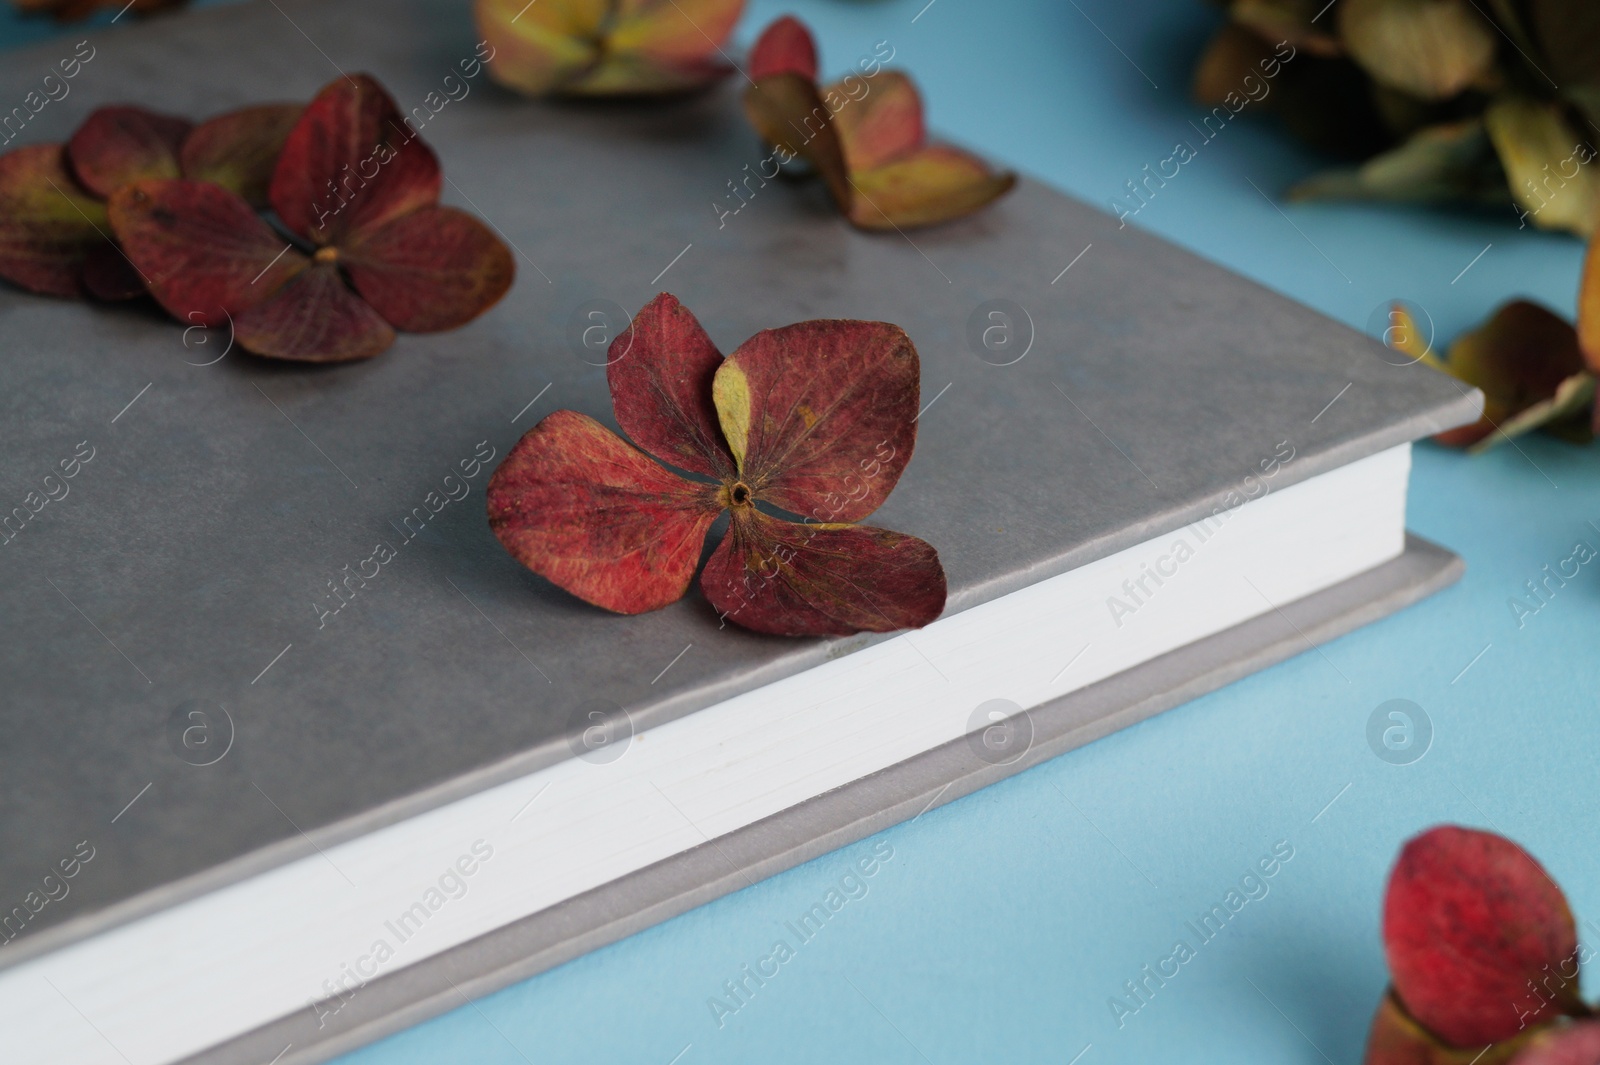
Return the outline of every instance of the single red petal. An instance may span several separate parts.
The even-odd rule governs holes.
[[[106,198],[123,186],[140,179],[175,178],[180,175],[178,157],[181,144],[193,125],[188,120],[131,106],[108,106],[95,110],[74,133],[68,145],[68,155],[74,171],[83,185],[102,198]]]
[[[762,32],[749,56],[747,74],[754,81],[773,74],[786,73],[797,74],[806,79],[814,81],[817,75],[818,63],[816,46],[809,29],[797,18],[785,15],[777,19]]]
[[[412,332],[430,332],[454,328],[474,319],[498,301],[508,290],[515,276],[515,264],[507,246],[476,218],[454,208],[430,206],[413,211],[375,229],[354,233],[338,253],[355,287],[369,304],[395,328]]]
[[[922,147],[926,140],[922,102],[917,89],[907,76],[897,71],[886,70],[858,79],[853,86],[848,78],[822,91],[825,100],[831,96],[838,103],[835,119],[848,167],[852,173],[878,168],[905,157]]]
[[[1402,850],[1390,878],[1384,911],[1384,942],[1396,993],[1411,1015],[1446,1042],[1459,1047],[1482,1046],[1511,1038],[1522,1030],[1580,1008],[1576,929],[1563,894],[1536,860],[1516,844],[1493,833],[1442,825],[1411,839]]]
[[[713,395],[723,433],[738,464],[740,476],[755,496],[798,515],[826,522],[859,520],[878,508],[895,485],[913,452],[920,391],[920,363],[915,347],[902,329],[889,323],[819,319],[757,333],[727,358],[714,376]]]
[[[148,294],[143,279],[121,248],[107,239],[92,249],[85,258],[81,275],[83,285],[90,295],[102,301],[115,302],[130,300]]]
[[[82,295],[81,272],[86,256],[108,242],[109,227],[104,206],[84,191],[67,171],[63,145],[41,144],[22,147],[0,156],[0,277],[33,292],[73,298]]]
[[[179,154],[183,177],[214,182],[239,194],[254,207],[267,207],[269,187],[277,161],[289,133],[305,109],[300,104],[263,104],[249,107],[219,115],[195,127],[184,140]]]
[[[509,553],[528,568],[589,603],[620,613],[636,614],[666,606],[684,595],[696,569],[707,532],[721,509],[711,487],[690,482],[665,469],[588,416],[563,409],[544,418],[515,445],[489,481],[486,498],[491,529]]]
[[[708,562],[700,582],[705,596],[722,616],[754,631],[785,636],[838,636],[863,631],[883,632],[924,626],[938,617],[946,601],[946,579],[935,549],[921,539],[887,530],[848,524],[798,524],[766,516],[748,505],[734,508],[729,531]]]
[[[319,244],[337,244],[345,235],[361,229],[375,228],[403,214],[438,202],[443,177],[436,156],[406,123],[390,95],[370,75],[360,74],[331,82],[312,101],[288,135],[271,181],[269,197],[273,209],[292,231]]]
[[[734,462],[725,445],[712,398],[712,382],[724,358],[693,314],[671,294],[661,293],[635,315],[629,329],[617,335],[609,348],[607,375],[618,425],[636,444],[659,459],[687,470],[721,479],[734,473]]]
[[[1543,1034],[1532,1043],[1527,1050],[1515,1058],[1515,1065],[1600,1065],[1600,1022],[1589,1021],[1575,1024],[1564,1029]]]
[[[111,223],[119,242],[157,301],[175,317],[189,325],[220,326],[244,310],[262,302],[292,276],[305,268],[308,260],[268,226],[239,195],[207,182],[174,179],[137,182],[114,193],[109,206]]]
[[[271,298],[235,317],[234,335],[243,348],[262,356],[310,362],[336,362],[370,358],[389,348],[395,337],[394,329],[351,289],[333,262],[318,262],[294,275]]]

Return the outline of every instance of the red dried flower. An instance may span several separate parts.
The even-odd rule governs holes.
[[[111,228],[159,303],[187,325],[220,326],[230,321],[239,344],[258,355],[310,361],[336,361],[372,357],[391,345],[396,329],[425,333],[458,327],[482,313],[507,291],[516,272],[509,250],[486,226],[462,211],[438,205],[442,178],[437,158],[407,125],[390,96],[368,75],[338,79],[320,92],[289,131],[267,187],[267,200],[287,235],[271,227],[241,194],[210,181],[150,177],[122,187],[110,199]]]
[[[757,333],[724,359],[693,315],[665,293],[647,305],[612,345],[608,375],[617,421],[636,449],[584,414],[560,410],[545,418],[516,444],[491,479],[487,494],[490,525],[507,550],[527,567],[592,604],[627,615],[657,609],[683,597],[695,572],[707,533],[718,515],[728,510],[731,526],[700,577],[703,593],[721,615],[755,631],[784,635],[832,635],[922,627],[943,611],[946,580],[935,549],[915,537],[854,524],[879,507],[903,472],[914,448],[920,383],[919,357],[904,331],[888,323],[838,320],[810,321]],[[800,523],[766,513],[758,503],[814,520]],[[652,461],[652,457],[706,479],[692,481]]]

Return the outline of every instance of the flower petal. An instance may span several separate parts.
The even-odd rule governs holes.
[[[947,145],[930,145],[909,157],[880,168],[851,175],[855,197],[848,217],[855,225],[869,229],[899,229],[936,224],[971,214],[1011,190],[1016,177],[1008,172],[993,172],[981,158]]]
[[[375,228],[403,214],[438,202],[443,177],[435,154],[410,130],[390,95],[368,74],[335,80],[318,93],[288,135],[274,172],[268,197],[273,208],[290,230],[319,244],[335,244],[356,230]]]
[[[246,349],[262,356],[312,362],[337,362],[370,358],[389,348],[396,335],[387,322],[351,289],[333,263],[316,263],[292,276],[271,298],[238,315],[234,322],[235,339]]]
[[[1471,0],[1347,0],[1338,7],[1337,18],[1340,35],[1351,57],[1379,83],[1426,100],[1442,100],[1457,94],[1485,75],[1494,60],[1497,42],[1493,29]]]
[[[620,613],[635,614],[664,607],[684,596],[697,566],[707,531],[720,511],[711,487],[684,480],[654,462],[590,417],[563,409],[544,418],[515,445],[492,476],[486,494],[491,529],[509,553],[528,568],[589,603]]]
[[[515,265],[508,247],[476,218],[454,208],[429,206],[408,213],[376,229],[354,233],[339,254],[355,287],[380,315],[398,329],[413,332],[430,332],[454,328],[474,319],[498,301],[510,287],[515,275]]]
[[[107,198],[118,189],[136,180],[155,178],[175,178],[179,176],[178,150],[193,125],[186,119],[162,114],[131,106],[108,106],[95,110],[74,133],[68,145],[68,156],[73,169],[83,186],[102,198]]]
[[[946,579],[935,549],[921,539],[887,530],[849,524],[798,524],[769,517],[751,507],[735,508],[728,534],[708,562],[701,579],[702,592],[721,615],[757,632],[789,636],[839,636],[863,631],[884,632],[925,626],[942,612],[946,598]]]
[[[1385,993],[1373,1020],[1363,1061],[1365,1065],[1504,1065],[1518,1053],[1540,1029],[1531,1028],[1517,1037],[1488,1047],[1476,1046],[1461,1048],[1447,1046],[1422,1027],[1405,1009],[1391,990]]]
[[[1516,1058],[1516,1065],[1600,1065],[1600,1022],[1589,1021],[1575,1024],[1565,1029],[1544,1033],[1531,1044],[1527,1050]]]
[[[822,91],[824,98],[842,101],[834,116],[848,168],[853,175],[878,168],[911,155],[927,141],[920,94],[909,78],[898,71],[885,70],[860,79],[866,90],[857,100],[847,82],[840,82]]]
[[[670,294],[661,293],[635,315],[629,329],[616,336],[609,350],[607,374],[618,424],[637,445],[663,461],[687,470],[721,479],[734,473],[734,462],[727,449],[712,400],[713,379],[724,358],[696,318]]]
[[[1502,305],[1485,325],[1456,339],[1443,368],[1453,376],[1484,391],[1485,412],[1477,423],[1438,434],[1434,439],[1449,446],[1469,446],[1490,437],[1524,412],[1555,397],[1565,382],[1585,369],[1576,333],[1570,324],[1541,306],[1521,299]],[[1550,407],[1545,421],[1571,413],[1571,408]],[[1538,425],[1523,422],[1517,426],[1524,432]],[[1569,399],[1573,397],[1573,385],[1567,385]]]
[[[493,50],[488,67],[491,77],[502,85],[530,95],[542,95],[555,90],[594,66],[600,59],[599,41],[612,4],[607,0],[539,0],[534,4],[523,0],[476,0],[474,11],[478,29]]]
[[[0,277],[33,292],[66,297],[82,296],[80,276],[85,258],[92,250],[107,243],[109,229],[104,206],[84,191],[68,172],[63,145],[39,144],[22,147],[0,156]]]
[[[828,522],[858,520],[880,507],[910,459],[915,442],[920,385],[920,361],[910,338],[897,326],[879,322],[817,319],[759,333],[742,344],[715,373],[713,396],[723,431],[743,479],[757,497],[796,514]]]
[[[608,54],[636,58],[665,71],[694,72],[701,76],[709,69],[727,69],[726,63],[712,63],[713,57],[719,57],[745,5],[745,0],[620,0],[605,43]]]
[[[807,80],[816,81],[818,62],[815,42],[808,28],[797,18],[786,15],[777,19],[762,32],[748,58],[746,74],[755,81],[774,74],[785,73],[797,74]]]
[[[290,131],[305,109],[299,104],[263,104],[225,113],[200,124],[184,140],[179,154],[183,177],[214,182],[237,193],[253,206],[260,208],[267,206],[269,188],[277,161]]]
[[[1384,909],[1384,940],[1396,993],[1412,1016],[1446,1043],[1461,1047],[1480,1047],[1512,1038],[1525,1028],[1580,1009],[1576,929],[1564,896],[1533,857],[1511,841],[1492,833],[1442,825],[1411,839],[1402,850],[1390,878]]]
[[[1495,101],[1484,114],[1485,124],[1505,173],[1505,181],[1517,202],[1525,209],[1525,217],[1539,228],[1567,230],[1585,236],[1594,232],[1597,214],[1596,199],[1600,197],[1600,175],[1593,172],[1594,151],[1562,105],[1508,95]],[[1554,190],[1546,183],[1553,177],[1559,183]]]
[[[853,196],[843,150],[832,116],[812,79],[793,72],[780,72],[764,77],[745,89],[742,98],[746,116],[761,138],[777,150],[779,161],[786,163],[797,156],[810,162],[825,183],[835,203],[843,213],[849,211]]]
[[[272,230],[239,195],[207,182],[174,179],[137,182],[118,191],[109,203],[111,225],[126,254],[145,280],[152,295],[170,314],[189,325],[219,326],[246,309],[263,302],[289,278],[305,268],[308,260]]]

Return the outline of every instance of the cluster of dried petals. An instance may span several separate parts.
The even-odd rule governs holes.
[[[958,148],[928,142],[920,94],[909,78],[898,71],[878,69],[826,86],[817,85],[817,49],[808,28],[787,15],[764,30],[751,54],[744,103],[748,119],[783,164],[800,157],[810,163],[825,184],[838,209],[853,225],[870,230],[900,230],[937,224],[968,215],[1002,196],[1015,185],[1014,174],[993,171],[982,159]]]
[[[101,107],[88,118],[66,145],[33,145],[0,156],[0,277],[42,294],[124,300],[147,293],[185,326],[231,326],[241,347],[262,356],[309,361],[339,361],[374,356],[392,344],[396,330],[427,332],[460,327],[494,304],[508,289],[516,273],[510,251],[481,221],[439,202],[442,177],[437,160],[374,78],[358,75],[331,82],[308,106],[267,104],[231,112],[200,124],[130,106]]]

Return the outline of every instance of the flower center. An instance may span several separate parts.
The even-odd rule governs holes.
[[[338,261],[339,255],[338,247],[328,246],[317,249],[313,257],[315,263],[333,263]]]
[[[749,488],[741,482],[733,485],[729,491],[729,497],[732,504],[736,506],[741,506],[748,505],[750,501],[751,495]]]

